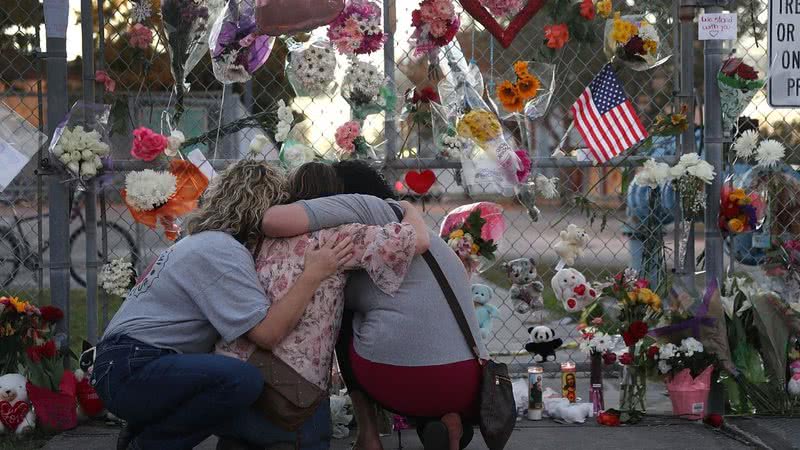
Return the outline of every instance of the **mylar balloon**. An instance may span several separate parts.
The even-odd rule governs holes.
[[[256,0],[255,15],[259,34],[265,34],[273,36],[288,35],[309,31],[332,22],[344,8],[344,0]]]

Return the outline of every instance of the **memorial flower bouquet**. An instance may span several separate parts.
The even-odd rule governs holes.
[[[496,259],[496,255],[499,240],[505,230],[505,221],[502,214],[502,209],[498,204],[487,202],[481,202],[456,208],[447,214],[440,228],[440,235],[457,254],[470,274],[477,270],[484,270],[491,266]]]
[[[392,110],[396,106],[397,100],[396,93],[386,85],[384,77],[376,66],[364,61],[354,61],[347,70],[343,79],[342,88],[342,96],[350,105],[355,119],[363,119],[370,115],[386,110]]]
[[[730,130],[737,126],[739,116],[749,104],[755,95],[766,84],[766,79],[759,78],[759,72],[739,58],[731,57],[722,63],[720,71],[717,75],[718,86],[720,91],[721,108],[723,117],[723,126],[725,130]]]
[[[763,200],[760,195],[754,192],[747,192],[742,188],[735,188],[727,183],[722,186],[719,225],[722,230],[731,233],[742,233],[751,232],[761,227],[764,221],[765,213],[765,206]]]
[[[692,419],[699,419],[704,417],[709,393],[711,386],[711,378],[717,361],[714,355],[707,351],[701,342],[690,336],[682,340],[679,346],[668,342],[659,348],[654,346],[650,349],[657,349],[654,353],[659,373],[665,376],[666,385],[669,392],[674,414]]]
[[[330,25],[327,32],[327,36],[339,52],[345,55],[367,54],[375,52],[382,47],[385,37],[381,26],[382,14],[380,6],[375,2],[367,0],[349,0],[341,12]]]
[[[607,20],[605,30],[605,53],[611,58],[617,58],[631,68],[638,71],[646,70],[664,62],[667,58],[660,58],[661,42],[656,28],[646,20],[644,16],[639,15],[633,16],[622,16],[620,12],[615,12],[613,19]]]
[[[704,191],[705,185],[710,184],[714,179],[716,174],[712,166],[707,162],[699,157],[698,153],[689,153],[681,156],[679,162],[670,169],[670,175],[673,183],[681,199],[684,217],[688,220],[697,217],[704,208]]]
[[[103,289],[109,294],[124,298],[135,283],[136,277],[132,264],[124,259],[120,258],[111,261],[103,266],[99,274],[99,280]]]
[[[174,159],[170,163],[170,171],[156,171],[149,169],[129,173],[126,177],[125,188],[121,193],[122,198],[131,214],[136,221],[154,229],[159,222],[163,225],[168,240],[175,240],[180,232],[175,219],[192,211],[197,205],[197,201],[208,185],[208,178],[190,161]]]
[[[52,153],[65,165],[69,172],[84,179],[93,178],[103,166],[102,159],[110,154],[110,146],[102,141],[100,133],[96,130],[88,131],[82,126],[78,126],[65,128],[58,139],[57,143],[53,148]]]
[[[376,158],[375,153],[361,134],[361,128],[359,122],[355,121],[349,121],[342,125],[336,130],[335,137],[336,144],[340,151],[339,154],[341,159]]]
[[[521,119],[525,117],[535,119],[544,115],[549,105],[554,87],[555,66],[549,64],[525,61],[516,61],[512,67],[513,73],[507,73],[505,78],[496,88],[493,93],[492,100],[498,110],[500,116],[503,120],[512,118]]]
[[[490,13],[496,17],[506,17],[514,15],[520,11],[525,6],[526,2],[523,0],[481,0],[480,2]]]
[[[459,17],[455,10],[452,0],[422,0],[418,8],[412,12],[412,24],[414,31],[411,38],[414,43],[414,56],[426,54],[446,45],[454,39],[459,29],[460,23]]]
[[[41,322],[41,311],[30,303],[11,296],[1,296],[0,301],[0,368],[3,374],[18,372],[20,364],[24,361],[25,347],[34,334]]]
[[[291,50],[287,60],[286,73],[290,83],[298,96],[316,96],[324,94],[332,95],[335,88],[336,57],[331,43],[326,40],[319,40],[312,43],[307,47],[298,46],[298,48]]]

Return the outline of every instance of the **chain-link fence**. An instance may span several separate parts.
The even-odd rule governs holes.
[[[596,167],[587,161],[549,157],[559,144],[566,149],[583,146],[578,132],[567,130],[571,121],[570,107],[609,58],[601,51],[605,21],[597,18],[591,25],[592,44],[569,44],[553,56],[540,52],[543,28],[549,20],[541,14],[533,18],[506,50],[465,12],[459,11],[462,22],[456,49],[479,67],[490,90],[516,60],[537,60],[556,64],[554,99],[545,116],[525,124],[505,123],[507,136],[531,154],[535,172],[559,177],[559,197],[539,202],[540,217],[535,223],[514,197],[504,197],[494,192],[476,192],[463,185],[459,161],[440,158],[430,129],[416,128],[398,111],[372,115],[364,123],[364,134],[385,162],[384,170],[398,192],[424,209],[429,226],[438,227],[447,210],[485,198],[502,204],[507,227],[496,265],[472,281],[492,285],[501,314],[488,345],[492,353],[512,363],[527,365],[532,359],[523,349],[530,325],[547,324],[567,343],[558,360],[585,361],[576,344],[576,317],[565,313],[549,288],[558,258],[552,248],[570,222],[586,229],[592,240],[575,265],[592,281],[601,281],[627,267],[634,267],[663,286],[675,268],[681,269],[685,248],[676,253],[676,243],[690,237],[689,270],[693,269],[694,253],[703,254],[702,226],[689,235],[690,226],[675,220],[674,195],[667,193],[658,209],[651,206],[649,192],[630,186],[633,168],[644,156],[669,157],[681,154],[680,138],[656,139],[652,147],[638,150],[638,156]],[[122,257],[133,261],[140,273],[169,243],[162,234],[136,224],[119,196],[126,170],[142,166],[130,161],[131,130],[142,125],[169,135],[167,115],[173,113],[177,100],[157,2],[104,0],[95,15],[93,42],[98,43],[94,69],[105,70],[116,83],[114,93],[97,88],[96,100],[111,104],[113,174],[100,179],[98,259],[103,262]],[[334,156],[334,130],[351,116],[349,107],[339,94],[312,98],[296,96],[284,72],[287,42],[277,38],[270,58],[249,82],[225,86],[215,79],[208,54],[187,77],[189,88],[180,122],[170,124],[191,138],[245,116],[273,110],[282,99],[303,117],[294,130],[319,153]],[[679,97],[678,45],[694,45],[678,40],[677,8],[668,0],[632,2],[618,6],[625,14],[640,13],[657,26],[665,52],[676,55],[658,68],[640,72],[624,69],[617,74],[646,127],[654,121],[656,115],[674,112],[689,100]],[[365,58],[381,68],[400,97],[410,89],[432,86],[450,70],[446,63],[431,71],[431,57],[414,55],[411,45],[411,12],[419,6],[415,0],[384,0],[384,27],[391,31],[384,50]],[[36,190],[37,178],[30,172],[19,176],[12,189],[3,192],[21,216],[15,216],[10,206],[0,209],[1,236],[15,236],[2,242],[12,249],[10,258],[0,254],[3,262],[33,259],[47,265],[47,221],[37,220],[37,204],[43,207],[41,219],[48,209]],[[15,61],[2,75],[3,100],[32,123],[41,124],[43,100],[33,101],[42,84],[35,74],[35,42],[8,38],[40,28],[23,22],[12,26],[0,20],[1,34],[31,67]],[[510,284],[501,263],[518,257],[533,257],[546,287],[544,310],[522,315],[514,312],[508,292]],[[82,301],[80,291],[86,279],[87,265],[82,193],[76,194],[70,233],[73,302]],[[251,127],[198,147],[218,165],[247,156],[249,142],[258,134],[273,135],[272,130]],[[747,13],[751,3],[756,4],[751,31],[742,31],[739,46],[765,70],[763,27],[766,2],[741,2],[740,15]],[[792,159],[800,144],[797,126],[786,125],[787,116],[772,111],[764,115],[764,133],[779,135],[791,150]],[[18,269],[10,276],[1,289],[22,293],[49,286],[41,271]],[[408,168],[433,169],[437,181],[425,196],[414,195],[403,182]],[[153,44],[141,49],[130,44],[130,33],[137,20],[155,32]],[[100,295],[101,327],[120,301]],[[82,60],[69,62],[70,84],[76,86]],[[746,114],[760,112],[765,99],[759,93]],[[339,85],[348,61],[339,57],[337,75]],[[696,80],[702,80],[702,60],[694,62]],[[18,253],[20,237],[28,239],[27,253]],[[277,162],[277,146],[264,156]],[[42,236],[43,257],[38,256],[37,236]],[[690,105],[700,96],[689,87]],[[153,11],[148,18],[141,14],[143,4]],[[694,146],[702,150],[700,128]],[[694,114],[698,123],[702,115],[699,106]],[[324,37],[324,29],[315,32],[313,37]]]

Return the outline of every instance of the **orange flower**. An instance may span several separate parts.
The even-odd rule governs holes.
[[[509,101],[502,102],[504,108],[510,112],[522,112],[524,105],[524,103],[521,97],[517,96],[513,98],[507,100]]]
[[[523,61],[516,61],[513,66],[514,67],[514,71],[518,78],[519,77],[523,77],[527,75],[529,75],[527,62]]]
[[[497,95],[501,102],[505,103],[520,95],[517,88],[514,84],[507,80],[505,80],[497,86],[496,91]]]
[[[545,37],[547,41],[546,46],[552,49],[561,49],[569,40],[569,30],[566,24],[561,24],[547,25],[544,27]]]
[[[536,97],[541,86],[541,82],[537,77],[530,75],[520,76],[516,84],[520,97],[524,100],[528,100],[532,98]]]

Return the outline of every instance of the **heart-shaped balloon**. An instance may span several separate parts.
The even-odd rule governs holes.
[[[519,32],[533,17],[543,6],[546,0],[529,0],[525,7],[514,17],[506,28],[503,28],[492,15],[480,2],[480,0],[459,0],[465,11],[486,28],[499,42],[504,48],[508,48]]]
[[[7,401],[0,401],[0,421],[4,426],[10,430],[16,430],[19,425],[23,422],[30,409],[29,405],[26,402],[20,401],[13,405]]]
[[[420,172],[411,170],[405,176],[405,183],[411,190],[420,195],[425,195],[436,181],[436,176],[432,170],[425,170]]]

